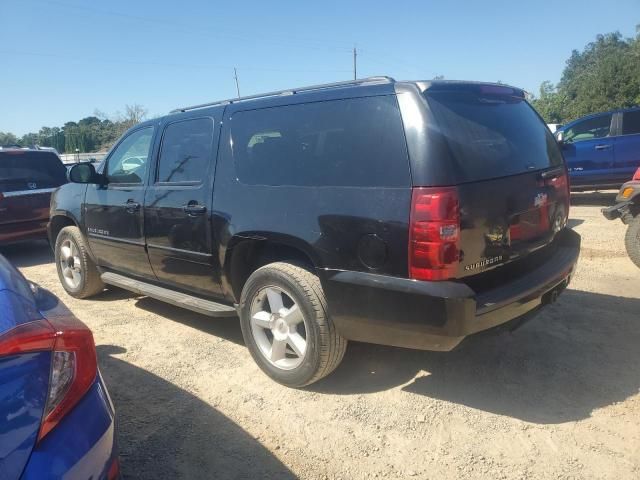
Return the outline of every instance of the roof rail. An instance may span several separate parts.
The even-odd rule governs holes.
[[[185,112],[191,110],[207,107],[226,104],[231,104],[248,100],[283,95],[291,95],[303,92],[347,86],[353,86],[371,83],[393,83],[396,81],[392,78],[387,76],[374,76],[366,78],[316,85],[305,87],[281,90],[260,94],[229,99],[217,101],[174,109],[169,113]]]

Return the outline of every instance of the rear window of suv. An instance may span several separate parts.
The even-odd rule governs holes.
[[[41,151],[15,150],[0,151],[0,192],[55,188],[66,183],[66,169],[57,155],[51,152]]]
[[[239,112],[233,115],[231,129],[234,161],[239,182],[251,185],[335,186],[395,187],[410,185],[408,156],[399,109],[394,96],[375,96],[282,106]]]
[[[562,165],[562,156],[555,140],[543,122],[528,103],[523,99],[511,96],[483,94],[475,91],[440,91],[424,93],[435,121],[429,134],[441,136],[445,141],[449,158],[445,159],[446,167],[452,171],[452,176],[457,183],[463,183],[508,176]]]

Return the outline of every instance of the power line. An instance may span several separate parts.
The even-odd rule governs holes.
[[[174,63],[145,61],[126,59],[113,60],[105,59],[97,60],[57,54],[40,52],[8,50],[0,50],[2,54],[21,56],[29,56],[48,57],[80,62],[81,63],[106,64],[117,65],[154,66],[177,68],[210,69],[215,69],[228,70],[235,67],[227,65]],[[346,73],[351,71],[347,69],[328,69],[324,70],[290,69],[263,67],[241,66],[243,70],[288,73]]]
[[[406,61],[388,52],[382,51],[373,51],[368,49],[358,51],[359,56],[364,55],[367,60],[382,65],[394,64],[406,70],[418,72],[424,72],[425,68]]]
[[[250,36],[234,34],[224,33],[207,29],[200,29],[197,25],[180,23],[154,18],[141,16],[99,8],[87,5],[77,5],[55,0],[29,0],[31,2],[71,9],[85,11],[91,14],[105,15],[143,22],[149,24],[161,25],[183,33],[205,35],[209,38],[212,36],[232,38],[238,40],[255,43],[257,39],[261,42],[322,50],[326,51],[328,49],[343,51],[351,51],[348,47],[335,44],[328,44],[323,40],[318,40],[306,38],[296,37],[290,35],[277,37],[272,35],[268,36],[258,34],[257,36],[253,31]]]

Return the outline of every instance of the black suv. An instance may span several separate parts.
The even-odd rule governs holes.
[[[518,88],[492,84],[440,81],[397,82],[384,76],[291,90],[177,109],[167,116],[136,125],[119,140],[97,172],[91,164],[75,165],[68,174],[72,183],[60,188],[52,199],[49,233],[61,282],[70,295],[81,298],[99,293],[107,283],[215,317],[239,315],[246,345],[259,366],[276,381],[291,386],[303,386],[319,380],[337,367],[350,340],[432,350],[451,350],[467,335],[519,318],[556,298],[569,282],[579,254],[580,236],[566,228],[570,197],[564,160],[554,138]]]

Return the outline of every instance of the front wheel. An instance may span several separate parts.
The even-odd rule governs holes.
[[[629,224],[625,237],[625,246],[628,255],[635,265],[640,268],[640,215],[635,216]]]
[[[62,229],[57,236],[54,252],[57,270],[60,282],[68,294],[76,298],[86,298],[101,292],[105,286],[101,279],[95,264],[89,255],[85,242],[78,228],[74,226],[69,226]]]
[[[319,380],[333,371],[340,363],[345,353],[347,341],[340,336],[327,312],[326,300],[318,277],[302,267],[282,262],[262,266],[250,276],[242,291],[240,305],[240,319],[244,340],[252,356],[261,369],[275,381],[290,387],[303,387]]]

